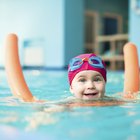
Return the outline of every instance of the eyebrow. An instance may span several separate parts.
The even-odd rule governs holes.
[[[83,76],[78,76],[78,78],[80,78],[87,77],[85,76],[81,75]]]
[[[100,76],[102,75],[98,74],[94,76],[99,76],[102,77]]]

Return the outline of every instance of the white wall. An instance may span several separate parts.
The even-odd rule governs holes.
[[[64,65],[64,52],[63,54],[64,48],[64,18],[63,13],[64,15],[64,0],[0,0],[0,48],[4,45],[4,41],[7,34],[12,33],[16,33],[19,37],[19,46],[21,47],[24,40],[27,39],[31,40],[37,38],[35,39],[40,39],[44,40],[45,48],[45,66],[50,67],[63,67]]]

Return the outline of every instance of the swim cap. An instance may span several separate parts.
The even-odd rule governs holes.
[[[102,61],[100,62],[103,67],[98,67],[94,66],[94,64],[92,65],[88,63],[90,62],[86,61],[83,61],[83,64],[79,67],[74,70],[70,70],[70,64],[69,62],[68,69],[68,78],[70,86],[72,82],[72,81],[76,75],[78,73],[85,70],[91,70],[99,72],[103,77],[106,83],[107,79],[106,78],[106,67],[104,62],[99,57],[92,53],[88,54],[82,54],[73,58],[73,59],[80,58],[82,59],[80,60],[84,59],[88,59],[92,57],[94,58],[94,57],[99,59]]]

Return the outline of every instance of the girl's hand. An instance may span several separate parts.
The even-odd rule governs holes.
[[[133,93],[131,92],[126,92],[128,93],[124,93],[123,97],[129,99],[136,99],[138,95],[138,92]]]

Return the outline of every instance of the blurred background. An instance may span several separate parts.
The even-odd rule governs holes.
[[[35,0],[0,0],[0,67],[4,69],[4,45],[6,36],[10,33],[14,33],[18,35],[19,39],[19,49],[21,64],[23,68],[32,68],[65,69],[67,66],[70,59],[76,55],[82,53],[86,53],[93,52],[101,56],[105,61],[108,69],[113,70],[123,70],[123,46],[126,42],[130,41],[136,44],[138,48],[138,52],[140,53],[140,43],[139,39],[140,33],[139,29],[140,21],[140,0]]]

